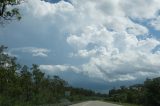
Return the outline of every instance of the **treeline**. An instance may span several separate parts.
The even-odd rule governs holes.
[[[68,83],[64,80],[57,76],[47,76],[39,69],[38,65],[33,64],[31,68],[30,69],[27,65],[22,66],[16,63],[16,58],[10,56],[4,51],[8,48],[4,46],[0,46],[0,106],[28,106],[44,104],[49,104],[58,103],[63,98],[67,98],[72,101],[78,100],[82,100],[85,97],[89,97],[95,95],[94,91],[83,89],[70,87]]]
[[[146,79],[144,82],[144,84],[139,84],[133,85],[128,87],[122,86],[118,89],[114,89],[116,88],[110,90],[109,93],[107,100],[116,102],[125,103],[129,103],[142,105],[147,106],[160,106],[160,77],[152,79]]]

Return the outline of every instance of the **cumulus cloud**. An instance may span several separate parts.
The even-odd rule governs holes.
[[[132,32],[132,34],[127,32],[127,30],[122,32],[110,31],[109,31],[104,27],[103,26],[100,30],[96,30],[97,28],[90,26],[90,29],[86,28],[83,33],[79,36],[80,35],[72,35],[67,39],[68,43],[77,48],[78,48],[77,53],[74,53],[73,56],[77,56],[85,58],[85,57],[89,58],[89,62],[82,65],[81,66],[83,73],[95,78],[102,78],[103,80],[110,81],[117,81],[134,80],[141,76],[146,77],[150,75],[151,76],[159,75],[159,70],[160,64],[157,59],[160,58],[160,55],[156,54],[153,54],[152,50],[155,49],[156,46],[160,44],[160,42],[154,38],[148,38],[139,40]],[[77,45],[81,44],[81,41],[83,41],[83,49]],[[73,37],[78,37],[79,40],[73,41],[76,39],[70,39]],[[91,44],[92,44],[92,48],[87,47]],[[140,74],[137,73],[142,73]]]
[[[142,1],[138,0],[133,0],[135,1],[131,0],[119,0],[120,6],[122,7],[122,11],[124,11],[126,16],[128,16],[132,18],[145,19],[150,19],[155,17],[157,12],[159,11],[160,7],[158,6],[160,3],[160,1],[158,0],[140,0]]]
[[[76,72],[81,73],[90,77],[100,79],[107,81],[123,81],[155,76],[160,74],[159,67],[160,69],[160,64],[159,60],[160,56],[158,45],[160,45],[160,41],[156,37],[157,35],[152,35],[152,37],[148,37],[150,30],[146,24],[154,28],[159,31],[159,18],[158,14],[160,9],[160,0],[100,0],[102,1],[94,0],[70,0],[70,2],[63,1],[63,0],[57,3],[52,3],[39,0],[28,0],[28,2],[21,5],[20,7],[24,17],[20,23],[16,23],[12,24],[0,31],[0,36],[5,43],[9,43],[10,45],[14,45],[16,41],[24,46],[29,45],[33,45],[33,47],[19,48],[15,49],[15,51],[20,51],[24,53],[29,53],[35,56],[47,57],[50,50],[43,48],[37,48],[36,44],[45,45],[41,47],[46,47],[57,50],[59,57],[49,57],[52,58],[58,58],[55,63],[59,65],[40,65],[40,69],[49,70],[46,72],[51,72],[62,71],[62,72],[71,70]],[[64,59],[62,55],[68,56],[69,53],[70,58]],[[74,59],[79,56],[78,60]],[[46,64],[54,64],[52,62]],[[15,29],[14,25],[18,26]],[[65,65],[70,64],[72,65]]]
[[[40,69],[47,71],[49,71],[49,73],[55,73],[59,71],[63,71],[61,72],[66,71],[71,71],[79,73],[78,72],[80,71],[77,67],[69,65],[40,65]]]
[[[33,56],[43,57],[47,57],[49,55],[47,55],[50,51],[50,50],[43,48],[29,47],[24,47],[22,48],[14,48],[11,50],[10,51],[10,52],[14,52],[19,51],[19,52],[28,53],[32,55]]]
[[[159,63],[157,59],[160,58],[160,55],[152,53],[152,51],[156,46],[160,44],[160,41],[154,38],[148,38],[147,36],[149,33],[148,28],[143,25],[132,21],[132,19],[142,20],[156,18],[156,14],[159,9],[158,5],[160,2],[155,0],[151,1],[141,0],[143,1],[128,1],[124,0],[120,1],[119,0],[111,1],[102,0],[102,2],[97,2],[94,0],[92,1],[87,1],[87,5],[92,6],[92,11],[95,6],[95,12],[91,11],[88,13],[94,15],[98,8],[99,12],[98,17],[106,17],[106,22],[105,22],[99,18],[100,20],[98,24],[93,22],[95,24],[84,27],[80,34],[72,34],[67,38],[67,42],[72,46],[73,46],[77,53],[72,53],[70,57],[78,56],[84,58],[89,58],[88,62],[81,65],[82,70],[84,74],[86,74],[91,77],[97,78],[101,78],[107,81],[115,81],[134,80],[138,78],[143,76],[143,77],[159,75],[159,71],[158,68],[160,67]],[[138,36],[142,36],[146,36],[145,39],[138,39],[137,35]]]
[[[151,26],[155,28],[155,29],[160,31],[160,16],[157,17],[153,20],[152,20],[150,24],[151,24]]]

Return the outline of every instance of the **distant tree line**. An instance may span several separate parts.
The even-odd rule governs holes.
[[[144,84],[136,84],[128,87],[122,86],[118,89],[114,89],[116,88],[110,90],[108,96],[107,100],[114,101],[114,102],[127,103],[137,104],[147,106],[160,106],[160,77],[156,78],[150,79],[145,79]]]
[[[138,104],[146,106],[160,106],[160,77],[151,79],[146,79],[144,83],[142,84],[136,84],[128,87],[122,86],[118,89],[111,89],[108,94],[108,96],[106,96],[106,94],[95,93],[94,91],[87,89],[71,87],[66,81],[62,79],[58,76],[48,76],[40,70],[39,66],[35,64],[33,64],[31,68],[25,65],[22,66],[16,62],[16,58],[11,56],[7,54],[7,47],[3,46],[0,46],[0,106],[32,106],[44,104],[50,104],[59,103],[61,99],[65,98],[71,101],[79,101],[101,99],[105,98],[106,100],[115,102],[126,103]],[[70,95],[66,96],[66,91]]]
[[[30,106],[34,105],[47,104],[58,103],[63,98],[65,98],[65,92],[69,91],[71,96],[66,97],[67,98],[72,101],[81,100],[83,100],[83,98],[88,97],[95,95],[95,92],[88,90],[80,88],[76,88],[69,86],[69,84],[58,76],[47,76],[39,69],[38,65],[35,64],[34,63],[30,69],[27,65],[22,66],[16,63],[16,58],[14,57],[9,56],[6,52],[7,47],[3,46],[0,46],[0,106]]]

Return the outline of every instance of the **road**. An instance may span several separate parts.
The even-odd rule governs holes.
[[[120,106],[122,105],[118,105],[104,102],[98,101],[86,101],[88,102],[77,103],[79,104],[69,105],[72,106]]]

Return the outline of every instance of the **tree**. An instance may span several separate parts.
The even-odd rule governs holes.
[[[19,9],[14,7],[16,6],[14,5],[16,5],[20,4],[22,0],[0,0],[0,23],[3,24],[4,22],[4,21],[8,20],[6,21],[16,19],[20,20],[21,18],[21,14],[20,16]]]
[[[38,65],[34,64],[33,64],[31,69],[32,71],[32,75],[33,79],[34,83],[33,81],[34,87],[33,85],[34,90],[33,88],[34,96],[34,103],[37,104],[38,104],[43,101],[41,101],[42,97],[41,92],[43,89],[42,90],[43,86],[42,88],[42,83],[44,80],[44,73],[40,72],[42,71],[40,70]]]
[[[25,102],[29,102],[27,101],[31,100],[32,94],[32,75],[29,71],[29,69],[25,64],[21,70],[23,71],[21,71],[20,80],[20,84],[22,89],[22,93],[23,99]]]
[[[18,78],[16,73],[17,67],[16,60],[15,58],[8,55],[8,54],[4,51],[8,48],[6,47],[2,45],[1,47],[0,45],[0,96],[4,97],[0,100],[0,105],[4,105],[9,106],[7,105],[13,104],[14,100],[15,99],[17,98],[17,94],[19,94],[19,90],[17,86],[17,84]]]
[[[65,91],[67,91],[71,92],[72,97],[71,95],[68,99],[73,100],[85,100],[89,97],[96,95],[93,91],[80,88],[76,88],[70,87],[66,81],[62,79],[58,76],[51,76],[46,77],[45,73],[44,73],[40,70],[38,65],[33,64],[31,69],[25,65],[23,67],[19,67],[19,66],[16,62],[16,58],[13,57],[7,54],[7,50],[6,52],[7,47],[3,46],[0,46],[0,106],[32,106],[46,104],[51,104],[59,102],[61,102],[60,100],[65,97]]]
[[[15,73],[17,69],[16,58],[14,57],[9,56],[9,55],[4,51],[8,48],[2,45],[1,47],[0,45],[0,85],[2,84],[4,86],[0,86],[1,88],[0,89],[2,90],[0,90],[2,93],[4,89],[2,88],[10,82],[14,81],[15,79]]]
[[[160,106],[160,77],[152,79],[148,79],[144,82],[145,92],[145,97],[146,101],[145,99],[146,103],[145,106]]]

